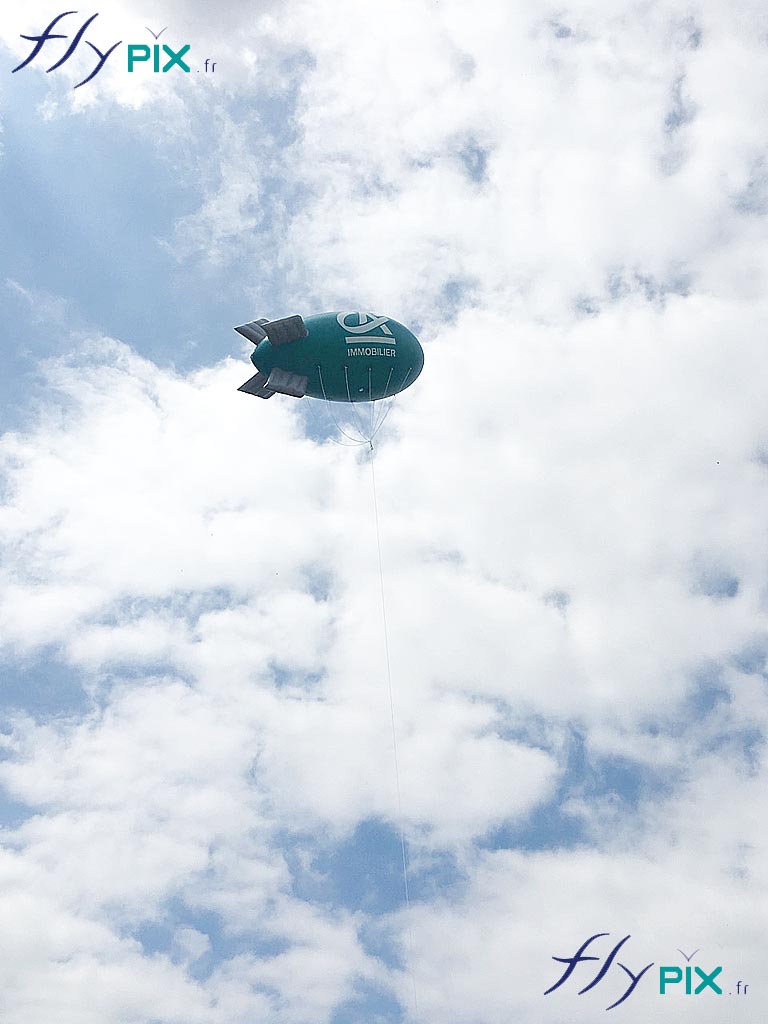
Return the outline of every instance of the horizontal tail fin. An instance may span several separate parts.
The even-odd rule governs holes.
[[[267,337],[274,348],[307,337],[308,333],[305,323],[300,315],[292,316],[271,321],[264,319],[255,320],[233,328],[256,346]]]
[[[262,324],[268,322],[263,320],[257,320],[235,327],[234,330],[253,343],[251,344],[257,345],[268,336],[262,325]]]
[[[266,388],[274,392],[278,392],[296,398],[301,398],[305,396],[308,384],[308,376],[295,374],[275,367],[271,372],[266,383]]]
[[[267,375],[259,371],[251,378],[236,390],[265,399],[272,398],[276,391],[266,386],[268,380]]]

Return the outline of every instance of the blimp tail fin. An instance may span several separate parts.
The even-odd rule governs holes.
[[[275,367],[268,376],[260,371],[238,388],[239,391],[262,398],[270,398],[277,392],[291,397],[300,398],[305,396],[308,383],[308,377],[292,373]]]
[[[292,316],[271,321],[264,319],[257,320],[235,327],[235,330],[254,344],[257,345],[267,337],[274,348],[307,337],[308,333],[305,323],[300,315]]]
[[[308,376],[300,375],[278,368],[274,368],[270,373],[265,387],[271,391],[297,398],[301,398],[305,396],[308,384]]]
[[[242,392],[266,399],[271,398],[276,392],[266,386],[268,379],[266,375],[259,371],[251,378],[237,389]]]
[[[268,336],[262,324],[269,322],[263,319],[254,321],[241,325],[235,327],[234,330],[253,343],[252,344],[257,345]]]
[[[302,317],[297,315],[284,318],[264,323],[263,328],[272,345],[275,347],[308,337],[308,332]]]

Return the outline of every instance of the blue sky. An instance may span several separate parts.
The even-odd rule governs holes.
[[[7,288],[4,305],[14,334],[29,339],[26,363],[18,350],[9,353],[18,360],[17,372],[4,378],[5,388],[17,387],[22,375],[36,364],[41,353],[58,354],[69,349],[72,330],[98,329],[111,336],[136,340],[136,348],[159,363],[187,369],[216,360],[232,350],[232,341],[224,329],[241,311],[244,270],[212,275],[175,235],[176,222],[195,210],[199,198],[194,169],[185,169],[184,156],[196,152],[196,140],[212,137],[211,115],[203,109],[193,120],[194,135],[179,152],[173,140],[167,155],[155,123],[140,112],[120,111],[119,125],[97,110],[86,116],[42,120],[38,111],[50,83],[36,75],[13,80],[13,101],[4,120],[2,175],[5,194],[22,194],[24,202],[4,204],[2,228],[4,241],[2,271]],[[51,317],[37,298],[58,302]],[[10,281],[30,290],[32,302],[6,282]]]
[[[144,40],[147,24],[191,45],[194,73],[128,75],[119,51],[93,83],[74,91],[82,65],[9,73],[58,6],[35,0],[0,29],[0,300],[4,370],[0,381],[0,898],[12,923],[3,936],[2,1018],[11,1021],[315,1024],[490,1023],[593,1020],[621,990],[618,970],[581,997],[575,984],[544,997],[562,957],[595,932],[633,936],[627,964],[679,963],[679,949],[702,947],[700,963],[752,984],[751,995],[728,1000],[728,1020],[759,1018],[765,933],[766,542],[764,137],[766,17],[747,4],[572,5],[490,4],[479,15],[460,3],[222,4],[215,20],[184,0],[151,10],[123,0],[98,15],[98,39]],[[397,807],[368,451],[336,446],[291,399],[257,402],[235,390],[250,374],[247,349],[231,328],[249,318],[352,308],[381,310],[416,329],[427,351],[424,374],[397,402],[378,441],[376,465],[402,804]],[[630,1024],[668,1013],[651,977],[614,1014]],[[709,992],[694,1001],[673,995],[680,1020],[722,1021],[722,1001]],[[400,830],[407,841],[411,906],[404,904]],[[204,55],[217,58],[216,78],[196,73]]]

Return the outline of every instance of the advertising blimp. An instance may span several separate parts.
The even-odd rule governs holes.
[[[419,341],[409,329],[394,319],[367,312],[350,311],[324,313],[305,317],[296,315],[274,320],[259,319],[234,327],[236,331],[255,345],[250,359],[258,371],[237,390],[262,398],[270,398],[277,393],[298,398],[306,396],[336,402],[369,402],[391,397],[409,387],[421,373],[425,357]]]

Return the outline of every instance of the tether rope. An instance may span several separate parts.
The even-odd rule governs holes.
[[[347,395],[363,440],[356,439],[343,428],[334,414],[323,381],[321,366],[317,364],[318,377],[328,413],[338,432],[347,438],[347,442],[331,437],[334,443],[347,447],[356,447],[367,444],[370,448],[370,461],[379,576],[379,582],[384,644],[397,803],[397,822],[401,851],[404,895],[406,907],[406,944],[405,967],[411,982],[413,1001],[414,1015],[418,1016],[418,1000],[416,983],[413,971],[413,943],[408,860],[402,801],[395,707],[388,633],[388,626],[375,471],[375,452],[373,440],[386,421],[396,400],[396,395],[387,395],[393,372],[391,368],[384,389],[383,397],[392,399],[379,416],[375,415],[372,389],[371,368],[368,368],[368,399],[372,408],[370,428],[366,436],[359,414],[351,397],[347,366],[344,367]],[[403,390],[413,370],[409,367],[398,391]],[[312,404],[310,400],[310,414],[316,422]]]
[[[392,738],[398,817],[398,826],[402,857],[403,881],[407,920],[407,934],[406,969],[411,981],[413,996],[414,1015],[418,1015],[418,999],[415,979],[412,968],[413,956],[413,945],[408,862],[402,802],[395,708],[388,634],[388,626],[384,580],[375,471],[375,451],[371,441],[370,460],[379,574],[386,670]]]

